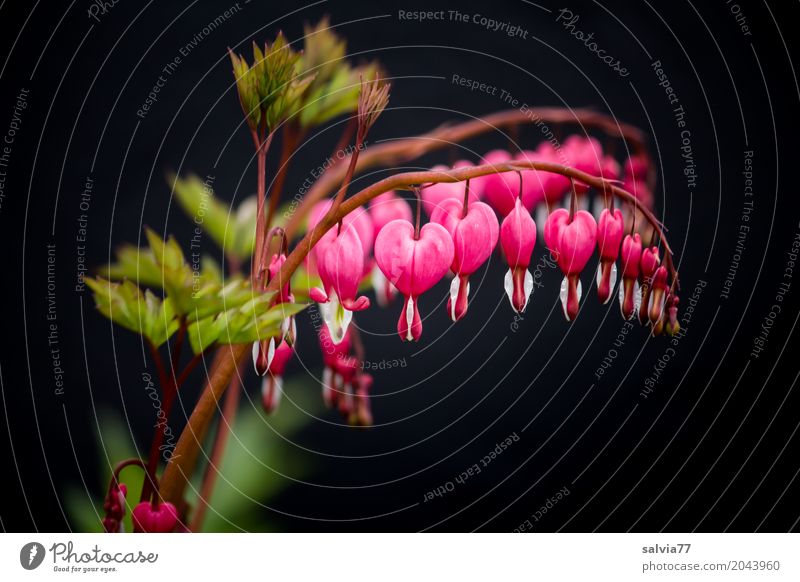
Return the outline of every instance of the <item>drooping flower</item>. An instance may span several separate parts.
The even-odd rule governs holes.
[[[500,228],[500,240],[505,258],[509,266],[509,270],[505,276],[504,287],[514,310],[519,313],[524,311],[533,288],[533,278],[528,268],[536,239],[536,225],[529,212],[523,205],[522,201],[518,198],[515,203],[514,209],[505,217]]]
[[[370,401],[370,391],[374,381],[372,375],[365,373],[358,374],[353,395],[353,404],[349,414],[348,421],[350,425],[355,426],[368,427],[373,425],[373,418]]]
[[[358,296],[358,286],[364,274],[364,257],[362,244],[355,228],[351,226],[342,225],[341,230],[336,226],[331,229],[334,233],[334,238],[316,249],[317,269],[324,289],[312,288],[309,293],[310,298],[320,304],[320,311],[334,341],[342,341],[352,318],[352,312],[367,309],[371,303],[366,296]]]
[[[103,507],[105,512],[102,522],[105,532],[110,533],[124,533],[124,528],[123,521],[126,511],[126,501],[127,487],[123,482],[118,485],[115,481],[111,486],[104,501]]]
[[[404,199],[397,195],[392,190],[374,198],[370,203],[369,211],[372,219],[374,238],[376,238],[384,226],[393,220],[400,219],[412,221],[412,209]],[[396,293],[396,289],[391,285],[375,263],[371,270],[371,278],[376,297],[380,305],[385,305],[389,303]]]
[[[646,324],[649,320],[650,295],[654,276],[660,264],[659,249],[655,246],[643,250],[641,257],[640,264],[641,303],[639,307],[639,320],[642,325]]]
[[[253,365],[258,376],[265,376],[269,368],[276,348],[284,343],[292,345],[297,341],[297,326],[293,314],[281,322],[281,336],[253,342]],[[269,274],[265,284],[279,275],[281,268],[286,261],[286,253],[272,255],[267,270]],[[276,306],[282,303],[295,303],[288,281],[281,287],[275,302]]]
[[[625,320],[629,320],[633,315],[638,306],[637,303],[641,301],[641,292],[639,286],[638,279],[640,271],[640,263],[642,251],[642,246],[640,236],[637,232],[632,235],[628,235],[623,239],[621,251],[621,259],[623,276],[623,282],[620,287],[619,296],[621,313]]]
[[[445,200],[453,197],[460,198],[463,194],[464,188],[462,182],[439,182],[428,185],[421,190],[423,208],[428,216],[430,217],[439,204]],[[437,165],[432,167],[430,171],[437,172],[447,172],[453,169],[457,169],[467,167],[473,167],[472,163],[466,160],[459,160],[454,164],[452,168],[444,165]],[[480,201],[480,192],[473,187],[470,192],[470,202],[476,201]]]
[[[665,330],[670,336],[674,336],[680,332],[680,325],[678,321],[678,308],[680,300],[677,294],[669,293],[666,301],[667,315],[667,320],[665,326]]]
[[[348,415],[352,407],[352,388],[353,382],[361,367],[361,363],[351,354],[352,343],[349,330],[339,343],[334,342],[326,326],[321,326],[319,330],[319,339],[324,365],[322,384],[323,400],[327,408],[337,408],[342,415]]]
[[[620,209],[605,209],[601,212],[597,230],[597,242],[599,250],[600,258],[597,274],[597,286],[598,296],[603,305],[611,299],[611,292],[616,282],[617,275],[616,260],[619,255],[624,229],[624,220]]]
[[[178,513],[174,505],[168,502],[162,502],[157,505],[148,501],[144,501],[136,505],[132,512],[132,519],[134,532],[143,533],[169,533],[173,531],[178,521]]]
[[[402,313],[398,323],[398,332],[402,339],[407,341],[418,340],[422,331],[422,324],[418,308],[418,297],[437,283],[448,271],[452,263],[454,255],[454,245],[451,237],[445,228],[435,223],[427,223],[416,234],[414,225],[404,220],[395,220],[386,225],[380,232],[375,245],[375,256],[378,266],[390,282],[403,294],[405,299]]]
[[[662,318],[666,297],[668,272],[666,267],[662,265],[657,268],[653,277],[649,301],[649,318],[651,323],[655,325]]]
[[[570,212],[565,209],[559,209],[550,214],[544,229],[545,241],[548,247],[557,257],[558,264],[565,276],[562,282],[560,295],[563,311],[568,321],[572,321],[577,317],[582,290],[580,279],[580,274],[586,265],[595,248],[597,226],[593,216],[585,211],[575,212],[570,221]]]
[[[565,140],[563,147],[566,151],[566,155],[575,169],[582,171],[593,176],[600,176],[604,163],[604,156],[602,147],[597,138],[577,135],[573,135]],[[578,195],[585,194],[589,189],[588,185],[579,182],[575,182],[575,189]]]
[[[280,343],[274,351],[274,355],[269,367],[269,373],[263,378],[261,391],[262,397],[262,404],[266,413],[270,414],[276,410],[280,402],[283,391],[283,377],[286,366],[294,353],[294,348],[284,341]]]
[[[506,215],[513,209],[515,200],[518,196],[519,188],[519,179],[517,174],[509,172],[501,172],[478,177],[472,180],[472,187],[478,194],[485,201],[502,216]],[[513,161],[511,154],[505,150],[494,150],[487,153],[480,162],[481,165],[493,165]]]
[[[469,276],[479,269],[491,255],[497,243],[499,232],[498,222],[494,212],[488,205],[481,202],[468,203],[465,214],[463,200],[451,198],[442,202],[431,217],[431,221],[442,225],[451,236],[454,246],[454,254],[451,269],[455,276],[451,284],[448,305],[448,313],[453,321],[457,321],[465,315],[468,307],[469,283]]]

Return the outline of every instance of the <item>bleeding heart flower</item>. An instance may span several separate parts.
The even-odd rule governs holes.
[[[361,242],[355,228],[343,225],[339,233],[336,226],[331,229],[334,233],[334,238],[320,249],[317,245],[317,267],[324,289],[312,288],[309,294],[312,299],[320,304],[320,311],[334,341],[337,342],[343,339],[352,318],[352,312],[367,309],[370,303],[366,296],[357,297],[359,284],[364,272],[364,256]]]
[[[353,405],[350,412],[348,420],[350,425],[355,426],[368,427],[373,425],[373,417],[371,409],[370,398],[369,393],[373,384],[373,377],[367,373],[362,373],[358,375],[355,388],[353,395]]]
[[[352,409],[353,385],[357,375],[361,368],[361,362],[350,353],[352,344],[349,330],[341,342],[335,344],[326,327],[322,326],[319,331],[320,346],[323,356],[324,366],[322,386],[323,401],[328,408],[337,408],[342,415],[347,416]]]
[[[277,347],[269,367],[269,374],[265,376],[262,382],[262,403],[266,413],[270,414],[276,410],[280,402],[283,391],[283,377],[286,366],[294,353],[294,349],[286,342],[282,342]]]
[[[392,190],[374,198],[370,203],[370,211],[374,232],[375,239],[383,227],[393,220],[399,219],[412,221],[412,211],[410,205],[402,198],[396,195]],[[388,281],[375,263],[371,271],[371,279],[378,303],[383,306],[389,303],[394,297],[396,290]]]
[[[619,209],[610,210],[605,208],[601,213],[597,229],[597,240],[600,257],[600,262],[597,273],[597,282],[598,296],[603,305],[611,299],[611,291],[616,283],[617,271],[615,263],[619,253],[624,230],[624,221],[622,213]]]
[[[361,249],[364,253],[364,260],[365,264],[372,253],[372,244],[375,240],[372,219],[366,208],[359,207],[346,215],[342,220],[342,230],[349,230],[354,229],[361,244]],[[312,208],[308,218],[308,229],[311,230],[317,226],[333,204],[333,200],[329,198],[319,202]],[[327,231],[314,247],[316,258],[319,258],[319,251],[325,246],[336,238],[337,227],[335,226]]]
[[[522,196],[522,204],[529,211],[531,211],[546,199],[545,192],[545,184],[552,173],[533,170],[522,171],[522,182],[521,186]],[[536,151],[521,151],[514,159],[527,162],[538,161],[550,161],[550,158],[545,158]],[[511,202],[511,209],[507,212],[501,214],[505,216],[512,211],[518,197],[515,197]],[[517,174],[505,173],[506,180],[509,184],[512,178]]]
[[[260,376],[265,376],[271,364],[277,346],[287,343],[291,346],[295,344],[297,335],[295,317],[291,315],[283,320],[281,327],[281,336],[254,342],[252,350],[252,354],[255,371]],[[281,268],[285,262],[287,256],[282,253],[273,255],[268,266],[269,281],[278,276]],[[276,301],[276,305],[295,302],[292,293],[291,295],[289,280],[281,288]]]
[[[528,268],[536,240],[536,225],[529,212],[523,205],[521,200],[517,199],[514,208],[504,219],[500,228],[500,240],[505,258],[509,266],[509,270],[505,276],[504,287],[515,312],[520,313],[524,311],[533,288],[533,278]]]
[[[678,308],[680,300],[678,296],[673,293],[669,293],[666,301],[667,313],[667,321],[665,325],[665,329],[670,336],[675,336],[680,330],[680,325],[678,321]]]
[[[649,301],[649,314],[650,322],[655,325],[662,318],[666,297],[668,272],[665,266],[662,265],[656,269],[651,286],[651,291]]]
[[[138,504],[132,511],[132,519],[134,532],[141,533],[169,533],[173,531],[178,521],[178,514],[174,505],[168,502],[162,502],[156,505],[147,501]]]
[[[660,263],[659,250],[656,246],[644,250],[641,256],[640,267],[641,303],[639,307],[639,320],[642,325],[646,324],[649,319],[650,293],[652,288],[653,278]]]
[[[471,185],[483,199],[502,216],[506,215],[513,209],[515,200],[518,196],[519,190],[519,178],[517,174],[512,172],[505,172],[491,174],[475,178],[471,181]],[[493,165],[513,161],[510,153],[505,150],[494,150],[487,153],[481,161],[481,165]]]
[[[627,235],[622,242],[621,253],[621,260],[623,272],[623,281],[619,292],[620,308],[624,319],[629,320],[633,315],[641,301],[641,291],[639,287],[638,280],[640,269],[640,263],[642,251],[641,239],[637,232],[632,235]]]
[[[625,177],[633,182],[645,182],[646,180],[649,167],[649,164],[646,156],[637,154],[629,157],[625,162]]]
[[[126,512],[126,502],[127,486],[121,482],[118,486],[115,481],[111,486],[104,501],[104,506],[105,515],[102,521],[105,533],[124,533],[123,519]]]
[[[405,297],[404,308],[398,323],[398,332],[403,340],[418,340],[422,331],[422,324],[417,304],[419,295],[433,287],[447,272],[451,265],[454,255],[454,244],[447,230],[439,224],[429,223],[423,226],[415,238],[415,226],[405,220],[395,220],[386,225],[380,232],[375,245],[375,256],[377,264],[385,276]]]
[[[445,200],[453,197],[458,198],[462,198],[464,193],[464,184],[461,182],[442,182],[430,184],[421,190],[421,195],[424,209],[427,215],[430,217],[439,204]],[[447,172],[452,169],[456,169],[474,166],[471,162],[464,160],[460,160],[455,163],[452,168],[444,165],[436,165],[430,169],[434,172]],[[470,192],[470,202],[476,202],[480,200],[480,193],[477,189],[473,187]]]
[[[585,211],[577,211],[570,221],[570,212],[565,209],[559,209],[551,213],[545,226],[545,241],[548,247],[557,257],[557,261],[565,277],[562,282],[560,296],[564,313],[568,321],[572,321],[577,317],[582,290],[579,275],[586,265],[594,250],[596,243],[597,224],[591,214]]]
[[[601,175],[602,171],[604,156],[602,147],[596,138],[573,135],[566,140],[563,146],[567,153],[567,157],[571,160],[571,164],[574,168],[587,173],[593,176],[597,176]],[[589,186],[576,181],[575,188],[578,195],[584,194],[589,190]]]
[[[442,202],[432,215],[431,221],[442,225],[451,236],[454,246],[454,256],[451,269],[456,276],[452,281],[448,303],[448,312],[453,321],[457,321],[465,315],[468,307],[469,278],[491,255],[497,243],[499,232],[498,222],[494,212],[488,205],[481,202],[468,203],[466,216],[464,215],[463,200],[451,198]]]

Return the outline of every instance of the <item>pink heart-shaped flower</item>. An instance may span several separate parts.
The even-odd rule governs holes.
[[[382,228],[387,224],[393,220],[402,219],[410,222],[413,218],[411,206],[393,191],[388,191],[372,199],[369,205],[369,211],[372,222],[374,239],[376,238]]]
[[[478,269],[491,255],[497,243],[499,232],[499,225],[494,212],[488,205],[481,202],[469,203],[467,215],[463,216],[463,201],[452,198],[442,202],[432,215],[431,220],[445,227],[453,240],[454,246],[454,258],[450,269],[458,276],[452,282],[448,307],[451,318],[456,321],[465,316],[468,306],[468,296],[469,292],[468,277]]]
[[[146,501],[138,504],[132,511],[132,519],[134,531],[140,533],[168,533],[173,531],[178,521],[178,514],[174,505],[168,502],[161,502],[156,509],[152,503]]]
[[[474,178],[471,183],[481,197],[502,216],[507,215],[513,208],[515,200],[519,193],[519,176],[514,172],[502,172]],[[487,153],[480,162],[481,165],[494,165],[512,161],[512,155],[507,150],[494,150]]]
[[[335,292],[339,302],[348,310],[355,311],[366,309],[369,305],[369,299],[363,296],[356,299],[358,289],[364,270],[364,257],[361,242],[354,228],[347,228],[343,227],[341,233],[336,234],[337,227],[333,227],[334,238],[321,250],[317,250],[317,268],[324,287],[325,293],[329,300],[331,291]],[[317,292],[312,298],[323,303],[328,301]]]
[[[514,209],[506,216],[500,228],[500,239],[504,255],[509,266],[509,270],[505,278],[504,287],[514,310],[518,313],[524,311],[533,287],[533,278],[528,270],[537,235],[536,225],[529,212],[523,205],[521,200],[517,199]]]
[[[613,210],[603,209],[600,215],[597,228],[597,240],[600,256],[600,264],[598,268],[597,285],[598,296],[603,305],[610,300],[612,289],[616,283],[616,267],[615,262],[619,254],[624,228],[624,221],[621,211],[617,209]]]
[[[424,209],[427,215],[431,216],[440,203],[447,199],[452,198],[463,199],[466,185],[465,182],[442,182],[429,185],[421,190],[421,195]],[[455,169],[474,166],[471,162],[464,160],[460,160],[454,164],[452,168],[444,165],[436,165],[430,169],[434,172],[445,172]],[[475,184],[476,179],[470,180],[470,193],[469,198],[470,202],[479,200],[479,193]]]
[[[417,340],[421,334],[422,326],[417,304],[417,297],[435,285],[447,273],[453,260],[454,252],[454,245],[451,237],[445,228],[435,223],[426,224],[421,228],[418,239],[414,239],[414,225],[404,220],[395,220],[386,225],[378,235],[375,245],[375,258],[378,266],[386,277],[405,297],[404,309],[398,324],[398,330],[403,340]]]

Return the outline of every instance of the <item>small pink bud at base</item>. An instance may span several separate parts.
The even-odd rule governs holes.
[[[178,514],[174,505],[168,502],[163,502],[159,504],[157,508],[150,502],[146,501],[138,504],[132,511],[132,519],[134,532],[141,533],[169,533],[173,531],[178,521]]]

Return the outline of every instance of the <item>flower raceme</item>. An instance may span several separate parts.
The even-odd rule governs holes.
[[[403,220],[393,220],[382,229],[375,242],[375,258],[378,266],[384,275],[404,296],[404,306],[398,322],[398,333],[404,341],[418,341],[422,331],[422,323],[418,307],[418,297],[439,282],[451,267],[455,252],[453,240],[447,230],[439,224],[431,222],[425,225],[417,231],[410,222]]]
[[[488,205],[481,202],[475,202],[465,205],[463,200],[451,198],[444,201],[435,209],[431,219],[432,223],[438,223],[446,229],[453,241],[454,253],[451,270],[455,275],[451,284],[447,308],[452,321],[458,321],[465,315],[468,307],[469,277],[483,265],[491,255],[497,243],[499,232],[499,225],[494,212]]]

